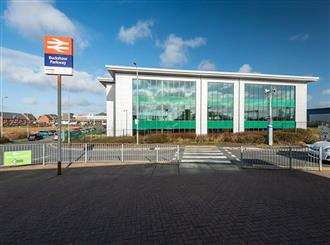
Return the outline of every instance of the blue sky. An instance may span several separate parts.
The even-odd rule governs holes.
[[[309,107],[321,107],[330,106],[330,5],[329,1],[157,1],[153,2],[141,1],[42,1],[1,1],[1,78],[3,82],[3,93],[6,97],[4,105],[5,111],[23,112],[28,111],[37,115],[56,112],[56,77],[43,75],[43,34],[71,36],[75,39],[75,54],[74,58],[75,72],[72,78],[64,77],[63,110],[78,113],[96,113],[105,111],[105,92],[101,85],[96,81],[96,77],[106,75],[105,64],[130,65],[136,60],[140,66],[233,71],[319,76],[321,81],[308,85]]]

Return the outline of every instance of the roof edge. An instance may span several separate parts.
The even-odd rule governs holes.
[[[192,70],[168,69],[163,68],[159,68],[137,67],[139,74],[152,74],[165,75],[172,74],[170,75],[193,76],[217,77],[222,78],[233,78],[260,79],[279,80],[307,82],[315,82],[319,80],[319,77],[311,76],[304,76],[282,75],[273,74],[251,73],[227,72],[212,71]],[[116,72],[125,73],[136,73],[136,67],[130,66],[105,65],[106,68],[113,78]]]
[[[114,82],[113,78],[109,77],[97,77],[97,79],[105,88],[106,86],[106,84],[109,83],[114,83]]]

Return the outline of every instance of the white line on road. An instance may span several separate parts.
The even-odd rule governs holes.
[[[188,159],[186,158],[191,159],[210,159],[215,158],[226,159],[226,156],[212,156],[196,155],[185,155],[184,154],[183,159]]]

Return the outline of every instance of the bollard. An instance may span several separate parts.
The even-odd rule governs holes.
[[[177,145],[177,162],[179,162],[180,158],[180,147],[181,146]]]
[[[320,147],[319,150],[319,171],[322,171],[322,162],[323,158],[322,153],[322,147]]]

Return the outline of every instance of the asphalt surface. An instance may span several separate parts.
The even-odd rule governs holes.
[[[0,244],[161,244],[329,244],[330,236],[330,179],[305,172],[284,170],[279,171],[242,169],[233,164],[205,164],[183,163],[179,165],[159,164],[111,166],[96,167],[68,168],[63,170],[63,175],[58,177],[53,169],[0,172]]]

